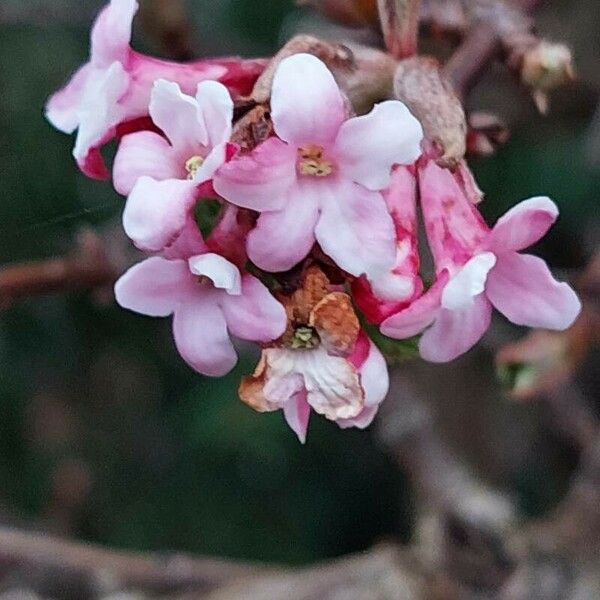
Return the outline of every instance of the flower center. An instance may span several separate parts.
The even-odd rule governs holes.
[[[204,275],[198,275],[200,276],[196,276],[196,283],[201,287],[212,287],[213,283],[213,282],[208,276]]]
[[[315,348],[321,343],[317,333],[312,327],[300,326],[295,329],[291,342],[291,349],[311,349]]]
[[[334,163],[326,157],[322,146],[314,144],[308,144],[298,149],[298,169],[301,175],[305,175],[319,177],[325,177],[331,174],[334,169]]]
[[[203,164],[205,159],[198,155],[194,155],[185,162],[185,168],[188,174],[187,178],[190,180],[194,179],[196,174]]]

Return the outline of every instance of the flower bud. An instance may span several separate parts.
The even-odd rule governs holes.
[[[417,57],[399,61],[394,80],[394,96],[405,103],[414,115],[422,124],[426,139],[440,151],[439,165],[454,168],[465,155],[467,126],[465,114],[461,102],[453,90],[451,84],[443,78],[436,60],[428,57]]]

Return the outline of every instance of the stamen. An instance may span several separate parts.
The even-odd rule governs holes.
[[[188,173],[188,179],[193,180],[195,176],[198,171],[202,166],[204,162],[204,158],[198,155],[194,155],[185,162],[185,168]]]
[[[320,340],[315,330],[310,327],[301,326],[295,329],[293,337],[291,341],[291,349],[311,349],[316,347],[320,344]]]
[[[213,282],[212,281],[209,277],[204,275],[199,275],[201,276],[197,276],[196,281],[199,286],[204,287],[212,287]]]
[[[334,166],[333,162],[326,158],[323,147],[315,144],[308,144],[298,149],[298,169],[300,174],[304,175],[320,177],[325,177],[329,175],[333,172]]]

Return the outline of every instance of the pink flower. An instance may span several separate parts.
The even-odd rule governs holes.
[[[192,368],[205,375],[222,376],[231,370],[237,362],[237,356],[230,338],[230,334],[238,338],[265,343],[279,337],[286,328],[286,314],[282,306],[259,280],[248,274],[243,274],[231,263],[217,254],[207,253],[193,256],[188,259],[176,258],[151,257],[132,267],[120,278],[115,287],[117,301],[123,307],[142,314],[155,317],[166,317],[173,314],[173,330],[175,342],[180,354]]]
[[[371,423],[388,391],[389,381],[386,362],[380,352],[361,330],[349,296],[339,291],[334,291],[325,274],[317,266],[310,266],[303,276],[302,286],[291,295],[280,297],[288,315],[288,325],[284,335],[264,349],[255,373],[241,382],[240,395],[243,401],[260,412],[282,410],[287,422],[304,443],[311,409],[342,427],[366,427]]]
[[[242,60],[233,58],[216,60],[205,60],[187,64],[180,64],[152,58],[136,52],[130,47],[132,21],[138,9],[137,0],[111,0],[110,4],[100,14],[92,30],[90,60],[73,77],[66,87],[51,97],[47,106],[47,118],[57,129],[70,134],[78,130],[73,154],[83,172],[94,178],[108,178],[109,174],[98,149],[115,136],[119,125],[147,116],[151,89],[155,80],[162,78],[177,82],[186,93],[195,93],[198,82],[206,80],[220,80],[234,92],[244,94],[249,92],[256,79],[264,68],[264,61]]]
[[[368,320],[373,323],[380,323],[386,318],[408,306],[410,302],[422,293],[423,286],[419,273],[420,262],[417,235],[417,200],[416,177],[412,168],[398,167],[393,171],[391,184],[384,194],[388,209],[395,226],[396,238],[396,262],[391,272],[370,282],[364,277],[354,280],[352,288],[354,300]]]
[[[344,270],[355,276],[366,274],[373,279],[385,276],[393,268],[396,253],[394,225],[380,191],[389,186],[393,164],[411,164],[420,154],[421,126],[400,101],[390,101],[379,104],[367,115],[348,119],[346,102],[329,70],[318,58],[307,54],[297,54],[282,61],[274,77],[271,104],[271,115],[277,136],[269,139],[254,150],[227,163],[217,173],[214,180],[215,190],[230,202],[262,213],[248,239],[248,254],[252,261],[264,270],[277,272],[289,270],[309,253],[316,239],[324,251]]]
[[[335,422],[342,428],[356,427],[362,429],[370,425],[389,389],[389,377],[385,360],[372,341],[363,334],[356,346],[367,346],[353,353],[360,358],[360,362],[328,354],[325,348],[321,348],[300,352],[283,348],[271,348],[264,351],[263,358],[266,379],[264,394],[274,410],[281,409],[288,424],[303,444],[305,442],[311,410]]]
[[[151,131],[138,132],[125,136],[122,140],[114,163],[114,183],[118,192],[129,196],[123,216],[123,222],[126,233],[141,250],[160,251],[174,239],[181,230],[198,197],[198,186],[211,179],[216,169],[222,165],[226,158],[227,143],[231,135],[233,114],[233,102],[225,86],[215,81],[205,81],[198,84],[196,98],[183,94],[178,84],[159,79],[154,85],[150,100],[149,113],[155,125],[164,132],[166,138]]]
[[[544,261],[537,257],[517,252],[538,241],[556,220],[559,210],[550,199],[543,197],[531,198],[512,208],[490,230],[451,173],[430,161],[420,171],[421,201],[429,243],[435,262],[437,278],[431,288],[407,308],[385,320],[380,328],[383,334],[396,338],[406,338],[426,330],[420,341],[420,352],[423,358],[435,362],[450,361],[470,349],[483,335],[489,326],[493,306],[515,324],[538,328],[561,330],[568,328],[580,312],[581,304],[571,287],[554,279]]]

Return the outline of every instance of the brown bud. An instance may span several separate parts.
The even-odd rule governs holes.
[[[309,35],[299,35],[290,40],[275,56],[257,82],[252,93],[252,99],[259,104],[266,104],[270,98],[273,80],[277,67],[283,59],[298,53],[312,54],[322,60],[332,72],[338,84],[348,99],[354,112],[361,114],[368,112],[375,102],[390,98],[392,94],[393,74],[397,63],[392,57],[382,51],[357,45],[350,47],[340,44],[324,41]]]
[[[525,84],[536,89],[548,91],[572,81],[575,77],[575,72],[571,50],[566,45],[541,40],[537,45],[525,52],[521,71],[522,80]]]
[[[353,64],[354,58],[351,51],[343,45],[323,41],[309,35],[298,35],[291,39],[274,57],[256,83],[251,96],[258,103],[266,103],[270,99],[273,80],[276,71],[281,61],[290,56],[300,53],[307,53],[318,57],[331,68],[337,67],[350,68]]]
[[[273,132],[273,127],[268,106],[260,104],[249,111],[240,119],[235,124],[233,129],[231,141],[239,145],[244,151],[250,151],[270,137]]]
[[[524,84],[532,88],[535,102],[542,115],[548,112],[548,99],[546,93],[575,79],[575,70],[571,51],[566,45],[542,40],[524,52],[521,69],[521,78]]]
[[[426,139],[440,151],[439,165],[453,169],[465,155],[467,127],[465,114],[460,100],[449,83],[442,75],[436,60],[428,57],[414,57],[399,62],[394,79],[394,96],[404,102],[423,126]]]

